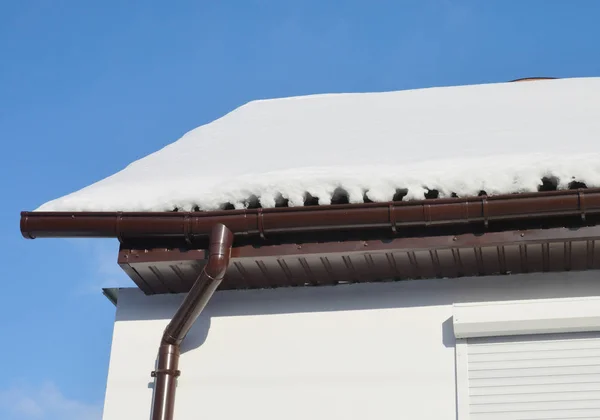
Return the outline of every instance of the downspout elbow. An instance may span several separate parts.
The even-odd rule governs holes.
[[[162,344],[170,344],[179,345],[183,340],[202,311],[220,284],[224,277],[229,264],[231,249],[233,241],[233,234],[225,225],[218,224],[213,227],[210,238],[209,253],[208,261],[198,278],[190,290],[179,308],[166,328],[163,335]]]
[[[204,270],[205,270],[206,275],[213,279],[213,280],[220,281],[224,278],[226,272],[229,264],[230,256],[223,254],[218,254],[210,256],[207,264]]]

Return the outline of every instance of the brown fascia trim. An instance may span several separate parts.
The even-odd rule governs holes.
[[[600,188],[504,195],[397,202],[295,207],[288,208],[255,209],[200,212],[25,212],[21,213],[21,231],[24,237],[29,239],[49,237],[71,238],[76,237],[135,239],[168,238],[181,239],[191,244],[197,239],[206,238],[215,224],[224,224],[236,235],[267,237],[270,233],[318,232],[351,229],[388,228],[395,232],[398,228],[417,226],[442,226],[499,221],[507,221],[578,215],[585,219],[586,214],[600,214]]]
[[[221,224],[217,224],[212,227],[209,241],[209,257],[206,265],[163,333],[158,354],[156,370],[152,372],[155,382],[151,420],[172,420],[175,404],[176,381],[180,373],[178,369],[181,343],[208,302],[222,281],[229,264],[233,240],[233,234],[227,227]]]

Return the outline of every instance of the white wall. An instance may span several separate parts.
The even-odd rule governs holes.
[[[445,420],[456,419],[454,339],[451,316],[453,303],[586,296],[600,296],[600,280],[597,272],[588,272],[416,281],[313,288],[217,292],[184,343],[180,366],[182,373],[177,390],[175,419],[304,419],[434,419]],[[153,382],[151,377],[161,333],[184,296],[178,295],[145,296],[136,289],[120,290],[109,371],[104,414],[104,420],[149,420]]]

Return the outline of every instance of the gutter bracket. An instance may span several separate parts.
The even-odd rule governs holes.
[[[586,217],[586,211],[585,194],[584,190],[580,188],[579,190],[578,188],[578,197],[579,207],[581,214],[581,218],[585,223]]]
[[[181,375],[181,371],[179,370],[165,369],[158,369],[156,370],[151,372],[150,376],[154,378],[158,376],[156,375],[163,373],[168,374],[173,376],[178,377]]]
[[[484,223],[484,227],[487,228],[489,227],[489,219],[488,214],[489,212],[487,196],[485,195],[481,197],[482,203],[482,214]]]
[[[389,217],[392,231],[395,235],[397,232],[396,222],[395,213],[395,207],[393,203],[390,203],[389,208]]]
[[[257,209],[257,224],[260,238],[264,240],[266,239],[264,225],[264,214],[262,208],[258,208],[260,209]]]

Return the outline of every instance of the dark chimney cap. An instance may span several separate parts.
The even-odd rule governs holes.
[[[528,81],[545,80],[549,80],[558,79],[554,77],[527,77],[525,78],[518,78],[520,79],[511,80],[511,82],[519,82]]]

